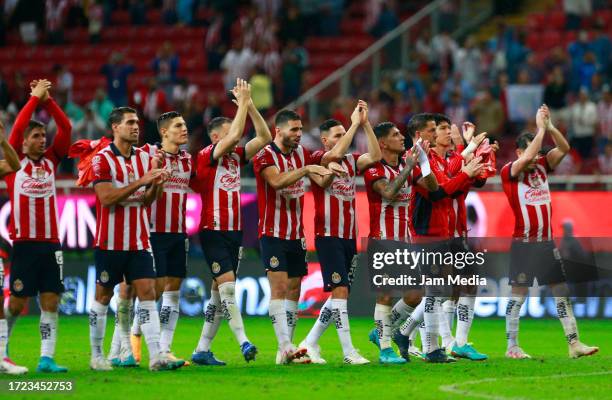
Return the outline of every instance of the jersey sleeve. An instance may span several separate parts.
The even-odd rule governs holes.
[[[49,98],[44,104],[44,108],[48,111],[55,121],[57,128],[57,132],[51,146],[46,150],[46,156],[55,160],[56,164],[60,162],[68,153],[71,143],[72,126],[68,117],[53,98]]]
[[[304,156],[304,166],[308,165],[317,164],[313,159],[312,157],[312,153],[309,150],[302,146],[302,148]]]
[[[319,150],[312,152],[310,155],[310,159],[313,165],[314,164],[320,165],[325,152],[324,150]]]
[[[541,165],[545,168],[546,172],[553,172],[554,170],[555,169],[551,167],[546,156],[541,156],[536,160],[537,164]]]
[[[505,165],[502,168],[500,172],[500,176],[502,181],[509,181],[517,179],[511,176],[511,168],[512,162],[510,162]]]
[[[112,177],[111,173],[110,166],[106,157],[101,154],[96,154],[92,159],[91,164],[92,162],[93,183],[94,185],[101,182],[112,182]]]
[[[200,151],[197,156],[197,169],[198,175],[202,169],[206,167],[211,165],[213,161],[213,156],[215,145],[211,144]]]
[[[253,158],[254,172],[259,175],[264,169],[270,166],[274,166],[276,165],[272,156],[269,151],[264,148]]]
[[[366,187],[371,187],[377,181],[381,179],[386,179],[386,175],[385,175],[383,166],[379,162],[379,164],[373,166],[367,169],[364,174],[364,180]]]
[[[249,160],[246,157],[246,152],[245,147],[236,147],[235,152],[239,156],[240,162],[241,165],[245,165],[248,164]]]

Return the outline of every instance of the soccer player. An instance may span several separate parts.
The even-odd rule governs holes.
[[[413,170],[417,162],[419,152],[428,150],[429,142],[423,142],[423,149],[416,145],[406,153],[404,144],[405,138],[391,121],[377,124],[374,130],[382,155],[382,160],[376,163],[365,172],[364,179],[366,187],[369,205],[370,225],[370,245],[374,244],[374,240],[396,241],[399,247],[406,244],[411,238],[409,227],[409,203],[415,183],[430,190],[437,190],[437,182],[434,175],[427,172],[429,168],[427,160],[422,164],[423,175],[414,175]],[[401,357],[397,355],[391,346],[391,304],[392,298],[386,294],[381,294],[377,297],[374,314],[376,329],[370,332],[370,340],[380,348],[379,362],[385,364],[402,364],[408,362],[408,357]]]
[[[6,355],[8,339],[8,325],[4,315],[3,305],[0,309],[0,374],[4,373],[14,375],[19,375],[27,373],[29,369],[17,365]],[[6,159],[0,161],[0,178],[4,178],[9,174],[19,171],[21,168],[19,157],[14,149],[8,142],[5,135],[5,128],[0,120],[0,147]],[[4,267],[3,260],[0,258],[0,304],[4,305]]]
[[[446,152],[450,147],[450,125],[447,120],[441,119],[440,124],[436,124],[437,118],[435,114],[423,113],[412,117],[408,125],[408,131],[414,142],[420,139],[426,140],[432,144],[432,148],[428,152],[429,163],[439,185],[436,190],[427,190],[418,184],[410,202],[410,228],[413,236],[435,242],[426,244],[428,251],[445,251],[449,233],[450,197],[469,186],[470,179],[478,175],[483,167],[479,158],[475,158],[461,168],[461,172],[452,178],[448,178],[446,161],[444,157]],[[394,335],[394,340],[398,346],[403,357],[407,358],[410,345],[408,337],[413,330],[421,323],[421,317],[424,324],[425,332],[421,339],[424,349],[425,360],[429,362],[448,362],[449,360],[444,350],[439,347],[438,340],[439,321],[442,303],[445,299],[439,292],[439,288],[427,286],[425,290],[425,296],[421,302],[416,308],[414,318],[409,318]],[[428,270],[428,266],[422,266],[422,270],[425,275],[433,275]],[[419,174],[418,168],[415,173]]]
[[[60,295],[64,290],[63,277],[63,256],[58,231],[57,207],[55,196],[55,172],[61,160],[67,154],[71,139],[71,128],[70,121],[50,95],[51,82],[43,79],[31,82],[31,97],[18,115],[8,141],[16,150],[20,159],[21,169],[7,175],[6,179],[12,210],[10,224],[10,236],[13,241],[13,250],[10,279],[11,296],[5,314],[8,324],[9,336],[16,319],[30,298],[38,294],[41,311],[40,323],[41,351],[37,372],[66,372],[67,368],[57,365],[54,360],[57,337],[58,319],[58,306]],[[38,105],[42,105],[54,119],[57,126],[57,132],[53,142],[47,149],[46,142],[46,128],[44,124],[31,118]]]
[[[119,283],[124,281],[133,287],[140,302],[138,318],[149,349],[150,358],[149,365],[150,370],[169,370],[181,367],[185,361],[172,359],[160,348],[160,326],[159,315],[155,301],[155,266],[149,238],[149,226],[146,207],[162,194],[166,171],[160,168],[162,161],[157,157],[153,158],[145,151],[133,147],[139,136],[138,117],[135,110],[128,107],[114,108],[109,117],[109,124],[113,133],[113,142],[96,154],[91,163],[94,177],[94,187],[96,194],[96,229],[94,254],[96,267],[96,294],[89,314],[90,338],[92,353],[90,369],[104,371],[112,369],[111,362],[104,357],[103,348],[108,306],[113,295],[113,288]]]
[[[297,303],[300,296],[302,276],[307,275],[306,244],[303,229],[302,216],[305,188],[304,178],[308,176],[316,181],[334,173],[328,169],[319,165],[313,165],[309,152],[299,144],[302,134],[302,124],[300,116],[292,110],[280,110],[275,117],[275,136],[272,143],[263,148],[254,158],[254,169],[256,174],[257,184],[259,218],[258,229],[262,259],[271,287],[269,313],[278,343],[277,364],[285,364],[308,355],[306,348],[296,348],[292,341],[297,319]]]
[[[508,302],[506,311],[507,357],[518,359],[531,358],[519,345],[518,338],[520,311],[533,280],[537,277],[538,285],[549,285],[555,298],[557,312],[569,346],[569,357],[574,358],[595,354],[600,348],[586,345],[579,341],[577,326],[571,303],[567,295],[568,290],[562,260],[553,240],[551,217],[552,212],[550,192],[547,179],[548,174],[556,167],[570,150],[568,142],[551,121],[547,106],[541,106],[536,115],[537,135],[529,133],[521,134],[517,139],[516,160],[505,165],[501,171],[502,184],[515,218],[515,225],[511,250],[510,281],[512,288],[512,296]],[[544,137],[548,131],[555,145],[544,157],[539,155]]]
[[[315,205],[315,243],[322,271],[325,291],[332,293],[321,309],[319,317],[306,338],[299,346],[306,348],[312,362],[324,364],[325,360],[321,356],[318,341],[332,319],[335,325],[343,351],[345,364],[365,364],[369,363],[353,346],[351,339],[347,306],[350,284],[357,265],[357,236],[355,200],[355,178],[367,168],[381,159],[381,151],[373,130],[368,119],[367,103],[360,101],[351,116],[351,125],[347,132],[339,121],[332,119],[325,121],[320,127],[321,139],[324,149],[313,153],[311,158],[321,165],[328,166],[330,161],[339,162],[348,173],[342,177],[331,176],[324,180],[324,188],[312,181],[311,187],[313,192]],[[368,154],[346,153],[359,126],[363,127],[367,136]]]
[[[205,310],[205,319],[198,345],[192,356],[192,361],[201,365],[226,365],[223,361],[217,360],[210,349],[223,315],[227,319],[230,327],[239,345],[245,361],[254,360],[258,350],[246,336],[242,318],[235,297],[235,282],[242,254],[242,227],[240,203],[240,174],[241,166],[246,164],[266,145],[273,140],[265,121],[252,102],[249,83],[238,78],[236,87],[232,90],[238,107],[234,120],[222,117],[215,118],[209,123],[208,131],[212,144],[200,151],[197,160],[197,178],[200,183],[202,203],[202,211],[200,223],[200,240],[205,256],[213,277],[210,299]],[[243,134],[247,115],[251,118],[257,135],[243,146],[238,146]]]

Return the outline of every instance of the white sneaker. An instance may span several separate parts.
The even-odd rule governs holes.
[[[19,375],[27,374],[28,370],[26,367],[16,365],[7,357],[0,361],[0,374]]]
[[[352,353],[347,356],[345,356],[343,360],[345,364],[359,365],[363,365],[371,363],[370,362],[370,361],[361,356],[357,350],[354,350]]]
[[[319,345],[317,344],[313,345],[309,345],[306,341],[302,341],[299,346],[301,348],[305,348],[312,364],[326,364],[326,360],[322,358],[320,352],[321,350]]]
[[[277,351],[276,364],[288,364],[293,362],[298,359],[305,358],[305,360],[301,363],[310,363],[310,359],[307,355],[307,350],[304,348],[297,348],[293,345],[289,345],[285,347],[287,348]]]
[[[110,361],[107,359],[103,357],[98,357],[100,358],[95,358],[91,359],[90,364],[90,368],[95,371],[112,371],[113,369]]]
[[[524,352],[523,349],[518,346],[514,346],[507,350],[507,351],[505,355],[507,358],[518,359],[531,359],[531,356]]]
[[[588,346],[581,342],[577,342],[569,346],[569,357],[574,359],[580,357],[593,355],[599,351],[599,347],[593,346]]]

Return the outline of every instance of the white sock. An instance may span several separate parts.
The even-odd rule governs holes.
[[[449,314],[451,315],[450,319],[452,319],[452,315],[455,310],[455,302],[448,300],[442,304],[439,311],[439,333],[442,339],[442,347],[446,348],[450,347],[454,339],[452,335],[452,322],[449,321]],[[450,301],[453,304],[447,305]]]
[[[132,351],[130,339],[130,323],[134,318],[134,301],[131,299],[119,299],[117,318],[118,316],[118,325],[120,337],[121,345],[121,349],[122,349],[129,354],[132,354]],[[140,325],[136,323],[136,324],[140,332]]]
[[[391,321],[392,329],[395,329],[401,326],[401,325],[411,314],[414,310],[414,307],[410,306],[411,305],[406,304],[403,298],[400,298],[395,304],[392,309],[391,314]]]
[[[8,306],[8,304],[4,309],[4,313],[6,321],[7,321],[8,337],[9,339],[12,332],[12,330],[17,319],[18,315],[12,315]]]
[[[141,301],[140,303],[138,312],[139,324],[146,341],[149,353],[150,360],[158,357],[161,351],[160,342],[160,326],[159,313],[157,309],[157,305],[155,301],[152,300],[148,301]]]
[[[121,334],[119,324],[119,304],[115,315],[115,319],[113,335],[111,345],[110,351],[108,355],[109,360],[111,359],[120,357],[121,345]]]
[[[8,340],[8,324],[6,319],[0,319],[0,360],[3,360],[6,356],[6,351]]]
[[[401,325],[400,330],[401,334],[407,336],[411,336],[414,340],[416,333],[416,329],[423,321],[424,299],[423,299],[410,315],[406,321]]]
[[[210,348],[212,341],[216,335],[219,328],[222,316],[220,295],[218,291],[211,290],[211,297],[206,307],[204,314],[204,323],[198,345],[196,349],[197,352],[206,351],[210,351]]]
[[[161,333],[160,344],[162,352],[170,352],[174,334],[179,316],[179,290],[175,291],[164,291],[162,295],[162,304],[160,314],[160,323]]]
[[[353,353],[354,349],[351,339],[347,305],[347,299],[332,299],[332,314],[342,349],[345,357]]]
[[[463,296],[459,298],[457,309],[457,313],[456,344],[460,347],[467,344],[469,334],[474,316],[474,307],[476,298],[472,296]]]
[[[274,331],[278,341],[279,349],[283,349],[291,343],[289,339],[287,323],[287,314],[285,306],[285,299],[276,299],[270,301],[269,308],[269,315],[273,325]]]
[[[421,322],[418,327],[418,330],[421,342],[421,352],[425,354],[427,354],[428,346],[426,340],[425,340],[427,336],[424,322]]]
[[[329,325],[332,317],[332,300],[330,296],[326,301],[322,307],[319,315],[314,325],[309,332],[305,340],[306,344],[313,346],[318,345],[318,341]]]
[[[140,303],[138,300],[133,306],[134,313],[133,318],[133,322],[131,328],[131,334],[134,335],[142,335],[142,331],[138,321],[139,321],[138,316],[138,310]]]
[[[92,358],[104,358],[103,345],[105,333],[107,315],[108,305],[104,305],[94,300],[89,315],[90,337],[90,342],[92,354]]]
[[[287,299],[285,301],[285,305],[287,317],[288,335],[290,342],[293,342],[294,334],[297,323],[298,317],[298,303],[299,302]]]
[[[45,357],[53,358],[55,353],[57,338],[58,316],[58,312],[53,312],[41,311],[40,321],[39,325],[41,337],[41,357],[47,356]]]
[[[558,317],[562,325],[566,338],[567,342],[571,345],[579,341],[576,319],[575,318],[570,300],[566,297],[555,297],[556,304]]]
[[[442,304],[442,309],[446,316],[448,323],[449,326],[452,332],[454,325],[454,319],[456,314],[457,302],[449,299]]]
[[[219,285],[219,292],[224,315],[239,345],[241,345],[245,342],[249,342],[245,332],[242,317],[235,300],[235,282],[227,282]]]
[[[374,318],[375,322],[381,350],[391,347],[391,306],[376,303],[374,313]]]
[[[506,312],[506,326],[507,348],[510,349],[511,347],[518,346],[518,341],[519,323],[521,307],[525,301],[525,297],[521,296],[513,295],[508,301]]]
[[[437,297],[427,296],[425,299],[424,312],[425,334],[425,338],[421,338],[427,350],[426,354],[438,349],[439,347],[438,342],[439,322],[441,311],[440,303]]]

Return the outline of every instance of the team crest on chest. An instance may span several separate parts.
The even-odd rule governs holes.
[[[45,169],[41,166],[33,166],[31,176],[38,181],[43,181],[46,177],[46,173]]]

